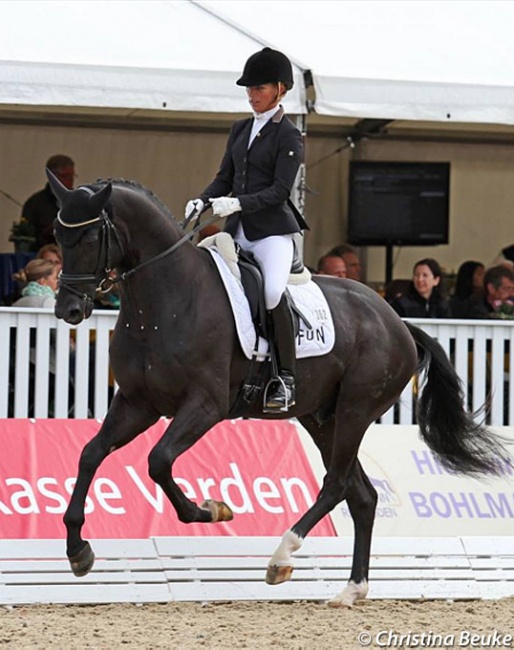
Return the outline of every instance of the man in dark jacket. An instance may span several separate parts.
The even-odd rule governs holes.
[[[35,245],[35,251],[39,250],[43,246],[50,243],[55,243],[55,238],[53,234],[53,226],[58,210],[58,205],[57,200],[51,189],[48,182],[43,189],[37,192],[28,198],[22,208],[22,218],[26,220],[33,225],[36,240]],[[73,189],[73,185],[75,176],[75,168],[74,161],[68,156],[62,154],[58,154],[49,158],[45,166],[60,180],[63,185],[69,189]]]
[[[293,235],[308,227],[289,197],[303,157],[302,135],[286,116],[280,101],[293,85],[293,71],[289,59],[282,53],[267,47],[249,57],[241,77],[236,83],[246,88],[250,104],[254,112],[253,117],[238,121],[232,127],[218,174],[197,199],[189,201],[186,207],[186,216],[200,215],[205,205],[211,203],[214,214],[221,218],[228,217],[225,228],[242,248],[253,253],[263,273],[266,306],[278,349],[279,372],[275,382],[269,388],[264,408],[266,412],[287,411],[295,402],[295,344],[293,326],[284,294],[294,254]]]
[[[501,313],[502,306],[508,301],[512,300],[514,293],[514,275],[510,268],[503,265],[499,265],[487,269],[484,276],[484,292],[469,299],[467,313],[467,317],[473,319],[478,319],[495,317],[495,313]]]

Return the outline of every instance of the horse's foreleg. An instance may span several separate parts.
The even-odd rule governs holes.
[[[358,460],[349,482],[346,494],[346,499],[354,524],[355,534],[352,567],[350,578],[346,587],[327,604],[332,607],[352,607],[355,602],[365,598],[368,592],[368,579],[372,534],[377,501],[377,493],[361,466]]]
[[[175,460],[192,446],[210,429],[222,419],[215,408],[208,409],[208,398],[204,397],[196,403],[189,402],[186,407],[178,411],[170,425],[149,455],[149,475],[162,489],[176,510],[178,518],[182,523],[230,521],[234,516],[228,505],[223,502],[211,500],[205,501],[200,507],[185,496],[183,492],[173,479],[171,471]]]
[[[115,397],[103,424],[95,437],[87,443],[82,452],[80,458],[77,478],[68,507],[64,516],[64,521],[67,531],[67,553],[73,572],[76,576],[86,575],[92,568],[94,561],[94,555],[88,542],[82,539],[81,532],[85,519],[84,511],[86,496],[97,469],[108,454],[125,445],[150,426],[157,420],[159,416],[152,416],[130,405],[119,391]]]

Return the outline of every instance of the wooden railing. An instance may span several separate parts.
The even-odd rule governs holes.
[[[0,307],[0,418],[13,417],[103,418],[116,388],[115,382],[109,369],[108,354],[109,339],[118,315],[117,311],[95,311],[90,319],[74,327],[56,319],[52,310]],[[490,424],[497,426],[514,424],[514,361],[510,352],[514,338],[514,321],[422,320],[411,320],[441,343],[462,381],[468,409],[473,413],[485,404],[487,408],[481,415]],[[381,417],[381,424],[415,424],[416,383],[410,381],[398,403]]]

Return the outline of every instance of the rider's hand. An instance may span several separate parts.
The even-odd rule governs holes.
[[[210,199],[209,200],[212,206],[213,214],[221,218],[223,218],[241,210],[241,206],[240,202],[238,198],[226,197],[218,197],[220,198]]]
[[[201,214],[204,207],[204,203],[201,199],[197,198],[198,199],[189,200],[186,205],[185,210],[185,217],[187,220],[190,216],[193,221],[199,218]]]

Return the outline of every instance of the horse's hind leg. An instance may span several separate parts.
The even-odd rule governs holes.
[[[366,597],[368,590],[368,579],[372,534],[377,502],[377,493],[363,469],[359,461],[357,460],[352,474],[349,480],[346,495],[346,499],[354,524],[354,548],[351,575],[348,583],[341,593],[328,602],[330,607],[352,607],[355,602]]]
[[[86,497],[96,471],[106,456],[129,442],[157,421],[158,416],[149,414],[134,407],[118,391],[99,431],[85,446],[80,457],[78,475],[68,507],[64,516],[64,521],[67,531],[67,553],[73,572],[76,576],[86,575],[92,568],[94,561],[94,555],[88,542],[82,539],[81,532],[85,519],[84,510]]]
[[[280,545],[271,558],[266,577],[268,584],[278,584],[289,578],[292,572],[292,562],[291,553],[300,548],[303,540],[311,529],[349,495],[352,502],[352,516],[357,517],[356,530],[356,547],[358,551],[352,570],[352,575],[363,584],[363,569],[367,579],[367,564],[366,555],[369,550],[372,526],[365,527],[362,522],[373,519],[376,501],[376,495],[368,489],[368,483],[363,478],[364,474],[357,460],[357,452],[365,432],[375,417],[375,413],[370,413],[369,401],[364,394],[352,394],[352,386],[347,386],[344,400],[340,399],[337,404],[335,422],[317,428],[307,419],[300,420],[308,429],[321,452],[327,471],[321,490],[315,503],[295,525],[284,536]],[[364,586],[355,593],[354,602],[364,591]]]

